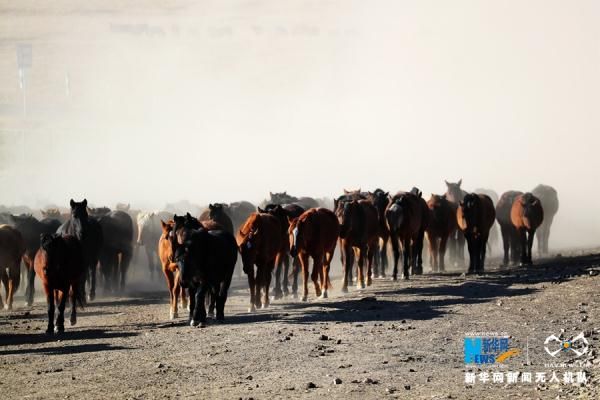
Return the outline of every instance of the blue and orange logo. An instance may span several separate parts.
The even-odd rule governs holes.
[[[466,337],[464,340],[464,358],[465,364],[487,364],[502,363],[509,358],[517,355],[520,353],[519,349],[509,347],[510,343],[508,337]]]

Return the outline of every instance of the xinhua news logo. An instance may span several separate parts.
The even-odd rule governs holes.
[[[468,335],[464,339],[464,360],[465,364],[488,365],[492,364],[503,363],[510,358],[516,356],[520,353],[519,349],[511,347],[510,339],[508,335],[503,335],[488,334],[484,335]]]

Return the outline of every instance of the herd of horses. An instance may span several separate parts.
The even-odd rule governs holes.
[[[96,274],[99,269],[106,293],[121,292],[125,288],[128,267],[137,250],[144,248],[151,278],[158,274],[160,265],[170,293],[170,319],[178,318],[178,305],[189,308],[189,321],[192,326],[205,325],[208,314],[216,313],[216,321],[222,321],[229,288],[237,263],[247,276],[250,295],[250,311],[269,306],[271,281],[275,279],[272,296],[275,300],[298,292],[298,274],[302,272],[302,301],[308,298],[309,272],[317,297],[326,298],[331,287],[330,266],[337,246],[340,250],[343,273],[341,290],[346,293],[355,273],[357,289],[371,285],[373,277],[385,277],[388,272],[388,243],[392,249],[392,280],[398,279],[398,265],[402,261],[402,279],[423,273],[423,247],[427,238],[432,272],[444,272],[447,248],[450,262],[458,266],[465,264],[464,253],[465,242],[470,256],[466,273],[483,273],[489,236],[494,234],[496,220],[500,228],[504,251],[503,266],[513,263],[531,264],[534,235],[538,232],[538,249],[541,254],[547,253],[550,228],[559,203],[556,189],[540,184],[530,192],[509,191],[500,196],[489,190],[463,191],[459,182],[446,182],[447,190],[443,195],[433,195],[426,201],[418,188],[393,194],[380,189],[370,192],[344,190],[329,208],[310,197],[297,198],[286,193],[271,193],[269,201],[258,207],[245,201],[228,204],[212,204],[197,217],[169,212],[143,212],[132,210],[129,205],[119,204],[116,210],[89,207],[87,201],[70,201],[69,211],[63,214],[57,209],[43,211],[41,220],[29,214],[16,215],[0,212],[0,277],[6,292],[6,309],[12,309],[14,292],[18,289],[23,261],[27,283],[25,295],[27,305],[33,304],[35,275],[42,282],[48,305],[48,334],[64,331],[64,311],[68,296],[71,304],[71,325],[76,323],[76,307],[94,300],[96,293]],[[58,315],[54,323],[55,303],[58,303]]]

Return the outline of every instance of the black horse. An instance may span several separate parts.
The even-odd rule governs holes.
[[[118,210],[119,211],[112,211],[100,217],[98,221],[102,229],[104,240],[99,259],[100,263],[100,267],[104,277],[104,290],[107,292],[123,291],[125,284],[127,271],[133,254],[133,236],[134,238],[133,222],[130,216],[126,212]]]
[[[367,197],[377,209],[379,220],[379,249],[375,256],[373,275],[381,277],[385,277],[385,273],[387,268],[388,263],[387,248],[390,234],[386,223],[385,212],[391,200],[389,192],[385,192],[381,189],[377,188],[373,193],[369,192]]]
[[[39,221],[34,217],[30,215],[21,215],[19,216],[10,216],[9,220],[10,224],[21,233],[25,242],[25,246],[26,250],[23,256],[23,261],[26,267],[27,281],[25,296],[26,306],[32,306],[34,298],[34,288],[35,278],[34,261],[35,255],[40,247],[40,236],[43,234],[51,234],[55,232],[61,224],[59,220],[48,218]]]
[[[104,238],[102,228],[97,220],[89,217],[87,210],[87,200],[85,199],[81,202],[76,202],[71,198],[70,203],[71,210],[69,219],[61,225],[56,232],[64,236],[75,236],[81,243],[83,253],[84,267],[86,278],[81,280],[82,286],[81,294],[85,294],[85,282],[87,279],[90,290],[87,300],[91,301],[95,298],[96,280],[96,269],[103,243]]]
[[[208,231],[204,229],[193,230],[183,227],[187,231],[183,236],[185,240],[182,245],[178,247],[174,257],[180,271],[181,286],[188,289],[190,305],[189,321],[191,326],[203,326],[206,322],[205,296],[208,292],[216,302],[216,321],[224,321],[224,309],[237,258],[237,246],[236,241],[232,234],[222,230]]]

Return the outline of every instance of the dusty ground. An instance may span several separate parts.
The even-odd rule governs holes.
[[[77,327],[68,327],[64,336],[49,338],[42,333],[46,326],[45,306],[39,298],[32,309],[21,308],[0,314],[0,392],[7,398],[79,398],[85,393],[87,398],[150,398],[173,397],[213,398],[312,398],[322,395],[338,398],[506,398],[514,396],[528,398],[598,398],[596,355],[600,330],[598,320],[600,253],[583,255],[571,255],[544,261],[534,267],[510,269],[510,273],[493,270],[484,276],[464,277],[459,274],[425,275],[406,282],[377,281],[366,290],[340,294],[336,289],[329,300],[316,300],[312,292],[308,303],[291,300],[274,302],[270,309],[251,314],[246,313],[248,299],[245,281],[236,281],[226,308],[226,325],[211,324],[205,329],[188,327],[184,318],[169,322],[166,290],[144,291],[141,284],[134,285],[138,291],[127,297],[101,299],[82,311]],[[508,361],[504,371],[552,372],[543,364],[554,361],[543,350],[543,340],[552,333],[559,334],[562,328],[569,337],[584,331],[590,343],[590,352],[581,358],[588,364],[572,371],[585,370],[589,380],[588,385],[479,383],[469,386],[464,381],[463,341],[467,331],[505,332],[511,336],[511,346],[522,350],[521,354]],[[495,371],[502,367],[485,367],[484,371]]]

